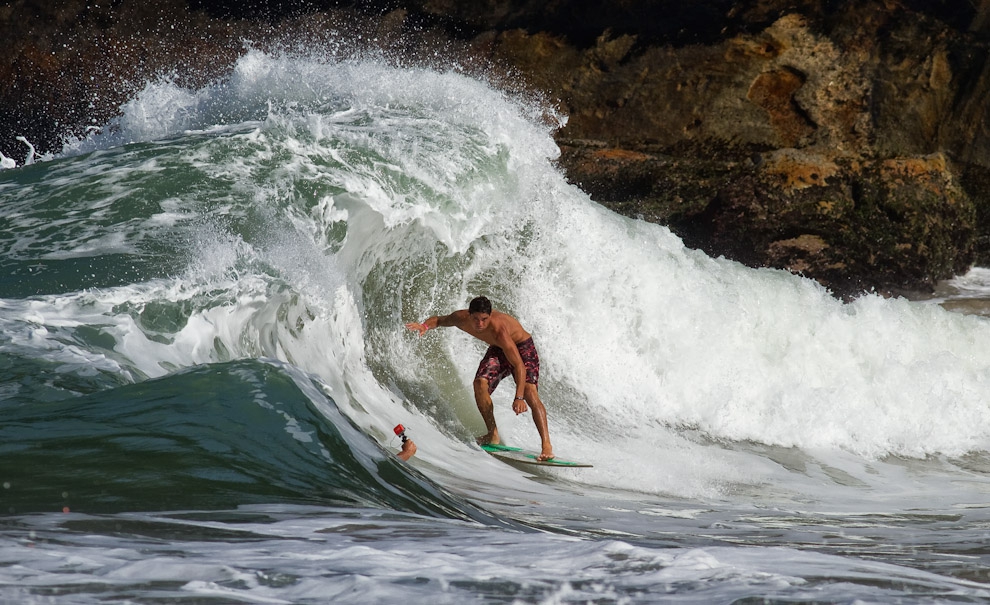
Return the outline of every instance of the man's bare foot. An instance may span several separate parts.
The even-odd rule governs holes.
[[[538,461],[547,461],[553,459],[554,457],[552,450],[543,450],[541,454],[537,458]]]
[[[483,435],[476,438],[476,442],[480,445],[497,445],[501,444],[497,431],[494,432]]]

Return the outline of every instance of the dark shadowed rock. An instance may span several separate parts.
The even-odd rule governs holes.
[[[690,245],[752,265],[781,267],[813,277],[843,295],[869,290],[919,289],[990,257],[990,2],[899,0],[711,0],[689,3],[660,0],[593,2],[587,0],[455,2],[451,0],[376,1],[170,0],[112,2],[19,0],[0,6],[0,34],[6,49],[0,60],[0,152],[22,160],[26,150],[14,137],[25,136],[42,151],[59,149],[61,138],[106,122],[147,80],[167,73],[194,87],[222,75],[244,50],[244,39],[262,47],[359,39],[415,63],[445,57],[510,89],[536,91],[570,117],[558,134],[561,169],[596,200],[622,213],[667,224]]]
[[[894,292],[931,287],[937,279],[966,270],[972,262],[975,233],[975,207],[958,184],[943,155],[881,160],[834,159],[795,149],[773,150],[745,160],[686,160],[671,156],[570,143],[562,145],[562,159],[572,177],[595,197],[624,214],[666,224],[689,245],[754,266],[780,267],[815,278],[842,296],[873,289]]]
[[[603,35],[587,49],[576,49],[547,34],[503,33],[493,52],[504,62],[523,65],[528,78],[560,101],[571,120],[559,134],[564,172],[600,202],[620,212],[670,225],[688,244],[753,265],[787,268],[815,278],[843,295],[871,289],[891,292],[925,288],[987,257],[978,209],[988,206],[986,183],[986,105],[968,96],[986,85],[986,67],[967,50],[981,41],[936,20],[894,4],[848,2],[838,16],[786,13],[758,32],[737,34],[705,46],[640,47],[632,36]],[[551,54],[560,62],[529,59]]]

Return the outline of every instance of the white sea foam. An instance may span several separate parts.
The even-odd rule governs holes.
[[[746,546],[644,546],[617,539],[583,540],[544,532],[508,533],[470,524],[390,513],[387,517],[368,510],[338,516],[284,507],[241,511],[241,517],[257,512],[261,521],[198,520],[192,515],[127,514],[112,518],[120,530],[102,534],[66,531],[60,524],[97,528],[107,520],[84,515],[35,515],[18,521],[31,529],[31,538],[0,540],[0,595],[23,602],[42,602],[37,592],[72,589],[82,603],[126,595],[130,598],[219,598],[248,603],[302,603],[317,602],[354,603],[407,601],[449,603],[493,601],[508,603],[663,602],[671,601],[722,602],[763,599],[841,602],[929,602],[941,599],[977,602],[990,594],[985,584],[884,562],[786,547]],[[169,539],[135,538],[126,528],[172,532]],[[233,543],[215,537],[220,532],[246,537]]]
[[[557,152],[540,107],[522,103],[456,72],[391,68],[380,62],[272,55],[250,50],[227,80],[199,90],[153,83],[126,106],[121,120],[43,167],[4,175],[0,198],[9,229],[0,234],[0,254],[20,295],[0,291],[0,357],[40,371],[38,379],[3,387],[3,395],[29,402],[32,387],[47,400],[236,358],[273,358],[331,424],[344,425],[325,392],[356,425],[385,446],[398,447],[390,427],[401,421],[420,447],[411,464],[457,498],[481,505],[518,530],[386,510],[268,505],[218,512],[83,514],[76,512],[15,517],[0,538],[0,599],[38,603],[57,593],[79,603],[118,599],[222,599],[249,602],[588,602],[797,600],[871,602],[986,599],[980,564],[974,545],[987,520],[986,320],[946,312],[934,304],[868,297],[843,305],[812,282],[775,270],[753,270],[687,249],[666,229],[609,213],[566,182],[552,164]],[[401,324],[464,306],[475,294],[486,294],[533,332],[543,360],[541,386],[557,454],[595,463],[592,469],[529,472],[502,463],[471,445],[483,427],[469,385],[485,345],[456,330],[432,330],[420,339]],[[538,443],[532,418],[509,410],[510,388],[494,393],[501,434],[517,446]],[[388,488],[423,479],[386,463],[374,444],[358,439],[349,449]],[[249,405],[279,411],[283,405],[260,386],[265,374],[244,370]],[[288,413],[274,418],[301,443],[317,436]],[[982,289],[979,269],[957,281],[972,294]]]
[[[16,162],[14,159],[6,157],[1,151],[0,153],[0,169],[11,169],[16,167]]]

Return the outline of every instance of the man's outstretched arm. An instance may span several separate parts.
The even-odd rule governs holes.
[[[404,324],[408,329],[419,332],[420,336],[430,329],[435,329],[441,327],[451,327],[458,326],[463,319],[462,315],[467,315],[467,310],[460,310],[445,316],[431,316],[421,323],[413,322]]]

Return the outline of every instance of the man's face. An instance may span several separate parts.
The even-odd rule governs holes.
[[[471,313],[470,316],[474,325],[475,329],[479,331],[483,330],[487,328],[490,322],[490,314],[486,313]]]

